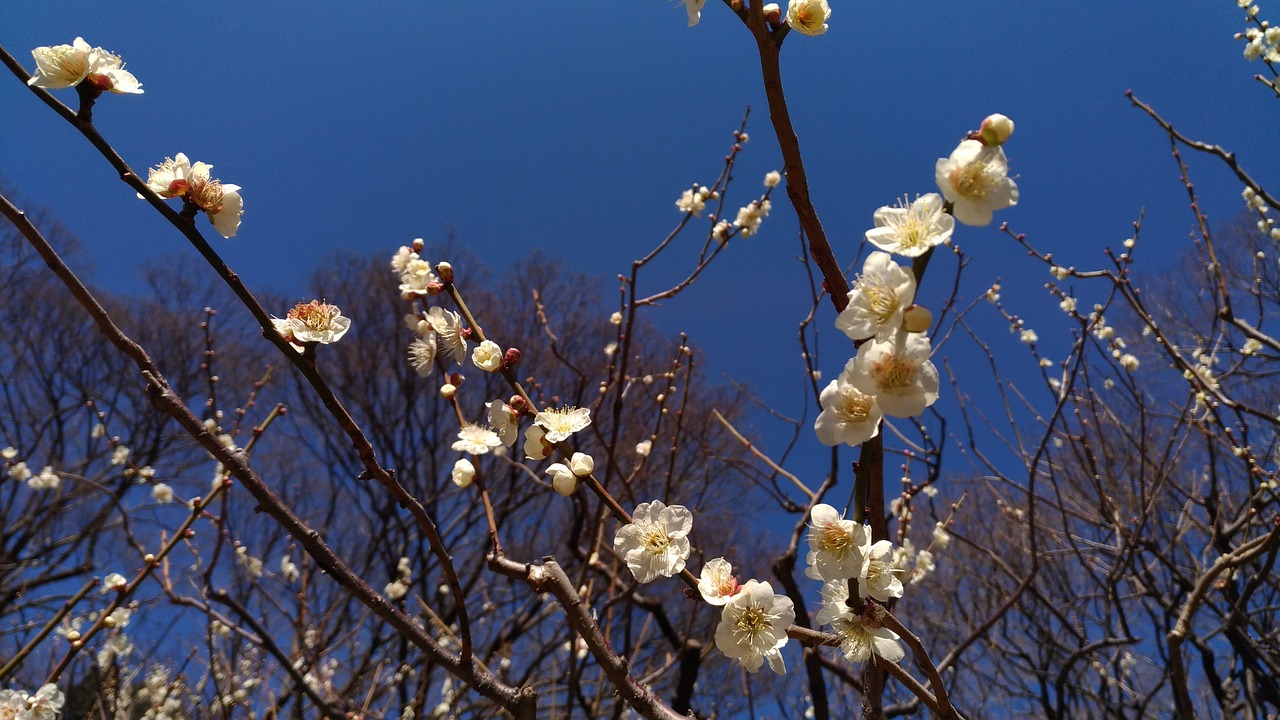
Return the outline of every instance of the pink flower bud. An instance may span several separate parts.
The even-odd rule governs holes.
[[[504,355],[503,362],[503,366],[507,368],[511,368],[518,364],[521,353],[517,348],[508,348]]]
[[[453,283],[454,279],[454,273],[451,264],[447,262],[440,262],[436,268],[436,272],[444,283],[449,284]]]
[[[768,23],[775,26],[779,24],[781,19],[781,7],[776,3],[767,3],[763,9],[764,17]]]

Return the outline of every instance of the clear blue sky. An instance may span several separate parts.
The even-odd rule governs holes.
[[[104,97],[95,115],[100,130],[139,172],[176,151],[213,164],[222,180],[243,186],[246,210],[239,237],[214,243],[251,287],[301,293],[318,260],[338,247],[386,254],[415,236],[437,239],[452,225],[461,242],[499,267],[541,247],[579,270],[612,277],[664,236],[679,218],[672,201],[693,181],[711,182],[745,105],[752,105],[751,140],[738,169],[739,201],[758,191],[760,176],[780,163],[769,128],[752,39],[730,11],[711,0],[698,27],[687,29],[683,7],[666,2],[222,3],[214,5],[8,1],[0,9],[0,43],[29,65],[31,47],[71,42],[76,35],[121,54],[147,90],[143,97]],[[1099,265],[1103,245],[1117,246],[1145,206],[1147,255],[1182,250],[1191,224],[1163,134],[1123,97],[1129,87],[1187,133],[1231,147],[1264,183],[1280,180],[1277,100],[1250,77],[1260,68],[1245,61],[1232,34],[1245,26],[1233,0],[1019,2],[928,0],[911,2],[835,2],[828,35],[787,39],[782,69],[819,213],[842,261],[851,263],[874,209],[903,194],[933,192],[933,164],[989,112],[1004,112],[1018,123],[1008,150],[1021,190],[1021,205],[997,216],[1059,254],[1065,264]],[[47,206],[86,240],[102,283],[128,290],[144,260],[168,252],[191,252],[168,226],[117,179],[79,136],[12,79],[0,82],[0,172],[29,202]],[[687,329],[710,356],[703,366],[747,380],[784,410],[799,384],[795,325],[807,309],[796,253],[796,223],[781,192],[759,237],[736,243],[699,286],[654,317],[669,330]],[[1007,299],[1024,292],[1032,317],[1053,305],[1038,287],[1048,278],[993,227],[958,230],[957,239],[976,259],[964,285],[970,296],[1003,275]],[[1242,211],[1238,184],[1206,157],[1190,158],[1211,219],[1224,220]],[[832,330],[822,370],[832,378],[848,356]],[[1280,20],[1280,3],[1262,1],[1262,16]]]

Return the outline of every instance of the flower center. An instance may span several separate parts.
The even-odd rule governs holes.
[[[882,391],[899,391],[914,385],[917,370],[916,364],[906,359],[890,354],[886,354],[878,361],[872,364],[871,373]]]
[[[770,628],[770,623],[763,609],[754,606],[744,609],[739,615],[735,624],[736,629],[739,634],[751,637],[756,637],[764,630]]]
[[[299,304],[287,313],[290,319],[300,322],[309,329],[315,331],[327,330],[338,313],[336,306],[313,301],[311,303]]]
[[[670,545],[670,539],[665,532],[656,527],[651,526],[645,530],[644,535],[645,548],[648,553],[656,555],[664,553]]]
[[[897,294],[880,277],[870,277],[862,276],[857,283],[862,294],[864,307],[876,317],[878,324],[884,324],[899,310],[900,304]]]
[[[208,213],[215,214],[221,211],[224,194],[220,181],[216,179],[202,181],[188,186],[188,195],[195,204]]]
[[[841,404],[839,410],[846,419],[852,422],[864,422],[869,417],[873,397],[856,392],[853,388],[847,388],[841,394]]]
[[[837,526],[826,526],[813,529],[819,545],[823,550],[841,556],[853,548],[853,540],[848,532]]]
[[[955,170],[951,173],[949,178],[952,184],[960,194],[968,198],[982,199],[991,188],[993,184],[993,179],[987,171],[985,163],[977,162],[971,162],[962,167]]]
[[[71,46],[60,46],[51,48],[51,63],[57,67],[69,77],[77,77],[87,72],[87,59],[85,55]]]

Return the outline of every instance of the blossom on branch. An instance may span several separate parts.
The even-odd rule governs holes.
[[[912,305],[917,287],[914,275],[893,261],[888,252],[877,252],[870,253],[864,264],[862,273],[857,279],[848,295],[848,305],[837,316],[835,325],[851,339],[858,340],[874,336],[882,341],[893,335],[901,325],[904,310]]]
[[[487,416],[490,425],[499,436],[504,446],[509,447],[513,446],[518,436],[518,417],[512,408],[500,399],[487,402],[486,406],[488,410]]]
[[[894,564],[894,553],[892,545],[887,539],[873,543],[866,553],[858,577],[859,594],[863,597],[870,597],[885,603],[892,598],[900,598],[903,594],[903,585],[897,576]]]
[[[865,613],[861,616],[846,606],[830,623],[834,631],[841,639],[840,650],[850,662],[865,662],[874,656],[895,663],[903,659],[905,653],[898,641],[899,637],[891,631],[877,624],[877,618],[887,611],[881,605],[869,604]]]
[[[469,459],[463,458],[456,461],[451,473],[451,479],[454,484],[460,488],[468,487],[472,483],[475,473],[475,468]]]
[[[883,413],[877,404],[875,396],[863,393],[854,386],[851,379],[856,360],[850,360],[844,371],[823,390],[820,396],[821,411],[814,424],[814,429],[820,442],[832,447],[842,443],[852,446],[857,446],[878,434]]]
[[[873,216],[875,227],[865,233],[866,240],[882,250],[907,257],[918,257],[934,247],[949,241],[953,234],[955,218],[945,212],[943,198],[936,193],[929,193],[908,204],[905,197],[896,207],[884,206],[876,210]]]
[[[37,67],[35,74],[27,81],[30,86],[52,89],[57,89],[76,86],[87,80],[98,92],[109,91],[118,94],[142,94],[141,85],[131,73],[125,70],[121,58],[99,47],[91,48],[83,38],[77,37],[72,45],[44,46],[38,47],[31,52]]]
[[[675,505],[669,507],[657,500],[650,503],[642,503],[635,508],[632,521],[619,529],[614,540],[614,550],[623,557],[638,582],[647,583],[659,577],[671,577],[684,569],[690,550],[688,537],[693,521],[691,512],[683,506]]]
[[[500,446],[502,442],[498,434],[489,427],[475,424],[468,424],[459,429],[458,435],[459,439],[452,444],[452,450],[460,452],[465,452],[477,455],[488,453],[492,449]]]
[[[929,360],[931,349],[929,338],[922,334],[899,332],[886,341],[872,340],[860,346],[849,378],[853,385],[862,392],[875,395],[879,406],[886,415],[897,417],[911,417],[919,415],[938,398],[939,380],[936,368]]]
[[[503,356],[501,348],[494,341],[484,340],[472,351],[472,361],[475,366],[486,372],[495,372],[502,368]]]
[[[237,185],[225,184],[210,175],[211,165],[201,162],[191,163],[184,153],[179,153],[173,158],[166,157],[162,163],[150,169],[147,182],[148,187],[161,197],[167,199],[180,197],[206,213],[217,231],[223,236],[229,238],[237,234],[243,212],[243,201]]]
[[[935,180],[943,195],[952,206],[952,213],[959,222],[973,226],[986,226],[992,221],[993,211],[1016,205],[1019,195],[1017,185],[1007,176],[1008,161],[1001,147],[989,147],[976,140],[963,140],[947,159],[938,159],[935,168]]]
[[[811,523],[808,538],[810,550],[807,559],[810,566],[805,574],[811,578],[829,581],[853,578],[859,576],[871,544],[869,529],[865,525],[844,518],[832,505],[818,503],[811,511]]]
[[[724,606],[721,621],[717,628],[715,638],[716,645],[726,657],[737,661],[749,672],[757,672],[767,659],[771,670],[778,674],[785,674],[785,665],[779,649],[788,643],[786,630],[795,620],[794,604],[789,598],[774,593],[770,583],[750,580]]]
[[[544,439],[546,443],[555,444],[567,439],[574,433],[587,427],[591,424],[590,412],[588,408],[567,407],[544,410],[538,413],[533,421],[545,431]]]
[[[462,364],[465,360],[468,347],[467,341],[463,333],[462,319],[459,313],[438,307],[431,307],[426,314],[427,322],[439,338],[441,351],[451,356],[455,364]]]
[[[301,351],[301,346],[308,343],[329,344],[340,340],[350,328],[351,322],[350,318],[344,317],[338,307],[318,300],[314,300],[309,303],[299,303],[287,313],[286,318],[273,318],[272,323],[279,334]]]
[[[701,571],[698,589],[704,600],[709,604],[716,606],[722,606],[726,604],[737,594],[741,591],[742,587],[732,573],[732,566],[723,558],[715,558],[704,565]]]
[[[18,720],[56,720],[60,715],[65,699],[63,693],[57,689],[56,685],[50,683],[42,686],[33,696],[24,691],[10,689],[0,690],[0,718]]]
[[[787,11],[787,23],[795,30],[806,35],[815,36],[825,33],[828,29],[827,21],[831,15],[831,10],[827,0],[790,0]]]

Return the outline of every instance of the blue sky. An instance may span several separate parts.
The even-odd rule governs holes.
[[[659,241],[679,219],[672,202],[692,181],[712,182],[744,108],[751,104],[750,142],[738,168],[735,206],[759,191],[759,179],[780,161],[768,124],[753,41],[734,15],[712,0],[699,27],[686,28],[684,9],[663,0],[623,3],[222,3],[212,7],[9,0],[0,11],[0,43],[29,65],[31,47],[70,42],[76,35],[121,54],[147,90],[142,97],[104,97],[95,115],[100,130],[138,171],[180,151],[215,165],[215,175],[242,186],[247,211],[239,237],[214,243],[251,287],[301,294],[318,261],[337,248],[386,254],[416,236],[439,239],[450,226],[467,249],[501,267],[540,247],[575,269],[612,278]],[[815,202],[840,260],[851,264],[874,210],[902,195],[933,191],[933,164],[989,112],[1004,112],[1018,123],[1007,149],[1021,189],[1021,205],[997,216],[1073,265],[1101,265],[1100,248],[1119,245],[1144,207],[1147,257],[1167,256],[1186,247],[1191,221],[1164,135],[1123,97],[1130,87],[1187,133],[1231,148],[1264,184],[1277,181],[1280,134],[1274,132],[1277,100],[1255,81],[1233,33],[1245,26],[1233,0],[1140,2],[835,2],[829,33],[816,39],[793,34],[783,50],[783,77],[807,162]],[[762,235],[735,244],[693,290],[651,317],[671,331],[686,329],[709,356],[702,366],[747,381],[785,412],[794,412],[799,381],[795,326],[807,310],[804,275],[794,262],[797,224],[780,190]],[[47,206],[86,241],[100,282],[128,291],[148,258],[193,251],[127,188],[77,134],[12,79],[0,85],[0,172],[27,202]],[[1000,277],[1027,316],[1050,315],[1053,302],[1039,289],[1048,276],[993,227],[960,229],[956,238],[975,259],[963,289],[971,297]],[[1207,157],[1190,157],[1210,220],[1226,220],[1243,210],[1237,182]],[[850,352],[830,330],[822,370],[833,378]],[[938,293],[945,273],[932,270],[925,297]],[[689,265],[674,261],[659,273],[673,279]],[[1050,355],[1066,347],[1040,330]],[[1280,5],[1262,2],[1262,16],[1276,16]],[[689,234],[689,258],[701,241]]]

